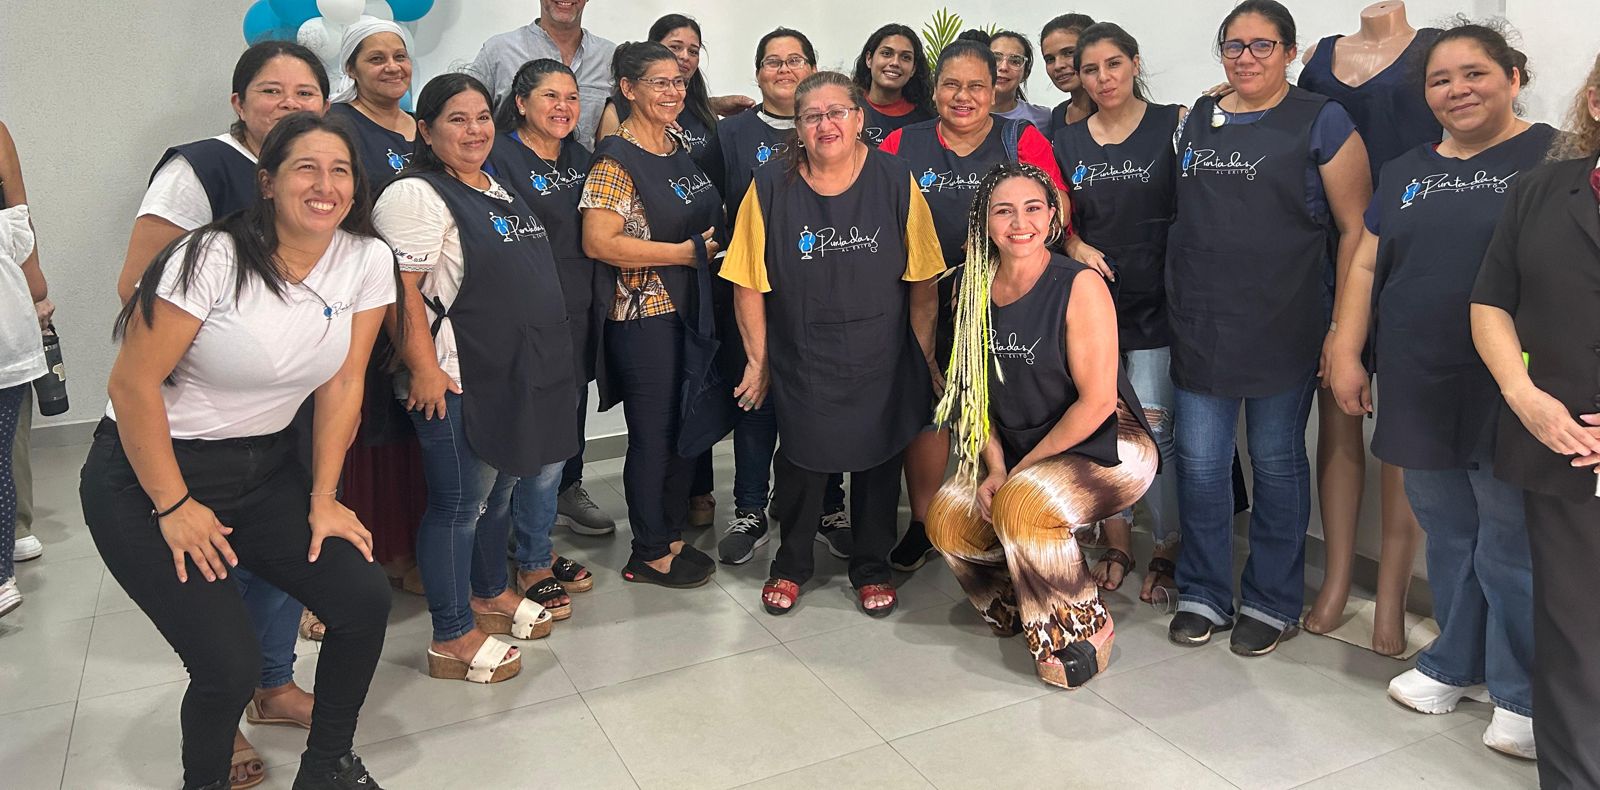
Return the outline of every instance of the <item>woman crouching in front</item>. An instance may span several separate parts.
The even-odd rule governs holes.
[[[1159,464],[1157,449],[1137,398],[1119,366],[1116,315],[1109,289],[1100,275],[1084,264],[1049,251],[1062,232],[1063,216],[1051,178],[1033,165],[1001,164],[982,180],[969,217],[967,264],[957,294],[954,349],[936,421],[952,424],[961,470],[940,489],[930,508],[927,530],[971,600],[997,635],[1026,634],[1041,681],[1075,689],[1107,666],[1114,634],[1111,619],[1072,532],[1129,508],[1150,487]]]

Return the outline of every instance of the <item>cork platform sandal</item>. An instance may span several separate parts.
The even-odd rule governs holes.
[[[470,682],[489,684],[504,681],[516,676],[521,671],[521,655],[508,656],[515,646],[490,636],[483,644],[468,663],[431,649],[427,652],[429,676],[438,679],[463,680]]]
[[[538,603],[525,597],[519,603],[514,615],[474,612],[474,620],[478,628],[491,635],[509,635],[516,639],[531,640],[543,638],[549,635],[553,627],[554,618],[551,613]]]
[[[1108,623],[1104,628],[1086,640],[1075,642],[1051,655],[1049,660],[1036,662],[1036,669],[1039,679],[1049,685],[1072,690],[1080,687],[1108,667],[1114,641],[1114,626]]]

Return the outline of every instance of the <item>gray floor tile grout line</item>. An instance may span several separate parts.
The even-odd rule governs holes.
[[[95,624],[92,616],[88,636],[85,641],[82,666],[80,670],[78,684],[74,693],[72,718],[69,724],[65,748],[62,757],[60,788],[64,790],[66,773],[72,750],[72,745],[77,721],[78,711],[82,701],[78,694],[81,690],[87,670],[87,660],[90,648],[92,644]],[[105,580],[109,575],[109,571],[102,569],[101,587],[105,584]],[[99,587],[97,587],[97,603],[98,599]]]
[[[577,695],[599,730],[606,739],[609,746],[628,774],[636,789],[642,788],[642,784],[634,773],[626,758],[620,751],[598,715],[594,712],[587,699],[582,692],[577,692]]]
[[[1199,756],[1188,751],[1153,728],[1141,719],[1100,694],[1097,690],[1090,685],[1087,689],[1098,699],[1136,723],[1158,739],[1172,747],[1177,751],[1192,760],[1225,784],[1236,788],[1240,787],[1207,763]],[[1186,656],[1180,654],[1134,670],[1130,670],[1129,675],[1168,661]]]

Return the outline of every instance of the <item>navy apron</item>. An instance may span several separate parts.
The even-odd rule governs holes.
[[[571,333],[576,372],[580,385],[594,380],[596,366],[594,337],[599,334],[603,316],[593,309],[598,282],[602,272],[599,265],[584,254],[582,243],[582,217],[578,207],[592,158],[590,152],[570,136],[562,140],[557,161],[544,160],[527,146],[513,132],[497,135],[486,168],[504,185],[516,191],[547,231],[559,274]]]
[[[380,125],[346,102],[330,105],[328,114],[344,121],[352,133],[362,165],[366,172],[374,194],[378,193],[410,163],[415,147],[415,141],[408,141],[401,135]]]
[[[1057,128],[1053,142],[1057,163],[1068,181],[1073,227],[1083,240],[1103,253],[1117,278],[1110,284],[1116,303],[1121,350],[1139,350],[1165,347],[1171,343],[1167,320],[1164,273],[1167,242],[1175,211],[1176,160],[1171,137],[1177,126],[1179,106],[1150,104],[1136,129],[1121,143],[1101,146],[1090,133],[1088,122]]]
[[[464,261],[463,279],[457,297],[447,306],[433,299],[435,334],[446,317],[452,324],[458,348],[465,433],[473,454],[498,471],[520,477],[534,477],[544,466],[571,458],[578,450],[577,425],[570,417],[578,408],[564,300],[546,231],[514,192],[510,202],[491,197],[443,173],[424,172],[414,175],[430,184],[444,201],[457,225]]]
[[[668,243],[695,240],[700,259],[695,267],[665,266],[655,269],[683,321],[683,381],[677,449],[681,457],[696,457],[730,431],[741,413],[732,394],[735,384],[722,375],[716,361],[719,349],[711,300],[711,264],[698,240],[707,228],[715,229],[717,238],[726,238],[721,193],[682,147],[669,156],[658,156],[614,134],[600,141],[594,156],[614,158],[628,172],[643,207],[653,240]],[[615,268],[611,271],[602,314],[608,314],[615,291]],[[602,409],[619,402],[602,383]]]
[[[796,133],[793,129],[776,129],[768,125],[755,108],[720,121],[717,133],[721,152],[724,183],[719,185],[726,203],[730,229],[735,222],[739,208],[758,170],[779,159],[793,146],[797,144]]]
[[[1478,354],[1471,338],[1470,297],[1485,251],[1517,177],[1541,164],[1557,131],[1538,123],[1510,139],[1465,160],[1441,157],[1426,143],[1386,164],[1373,201],[1379,224],[1379,247],[1374,281],[1371,331],[1379,390],[1372,450],[1383,461],[1408,469],[1463,469],[1491,452],[1501,392]]]
[[[897,154],[908,163],[929,206],[948,271],[954,270],[965,262],[969,211],[979,182],[992,167],[1006,161],[1016,161],[1015,145],[1029,122],[992,116],[992,128],[985,140],[968,155],[962,156],[944,147],[939,140],[937,119],[903,127]],[[953,339],[952,297],[955,277],[945,277],[939,281],[938,313],[935,348],[936,360],[941,369],[948,365]]]
[[[709,171],[706,160],[712,139],[716,136],[716,132],[710,128],[697,116],[685,107],[680,110],[677,120],[679,127],[679,137],[687,147],[689,155],[702,170]],[[613,99],[612,105],[616,110],[619,125],[631,115],[631,103],[624,99]]]
[[[1166,273],[1174,384],[1191,392],[1225,398],[1256,398],[1277,395],[1297,386],[1314,373],[1330,318],[1324,303],[1324,274],[1328,267],[1330,227],[1310,214],[1305,195],[1311,128],[1327,99],[1292,86],[1283,100],[1254,123],[1211,126],[1215,100],[1207,96],[1198,100],[1181,137],[1176,220],[1169,239]]]
[[[766,297],[769,357],[772,373],[772,392],[784,454],[798,466],[815,472],[854,472],[874,469],[903,450],[930,419],[931,379],[910,323],[910,283],[904,281],[908,251],[906,239],[911,189],[908,168],[902,160],[870,149],[861,172],[852,187],[837,196],[820,196],[799,176],[769,167],[757,172],[755,184],[765,222],[765,263],[772,290]]]
[[[152,171],[151,180],[169,160],[176,156],[182,156],[190,165],[205,191],[215,220],[255,204],[260,198],[260,189],[256,176],[256,164],[232,145],[214,137],[168,148]]]
[[[991,305],[991,333],[988,346],[994,360],[989,373],[989,402],[994,432],[1001,445],[1007,469],[1011,469],[1049,434],[1080,395],[1068,366],[1065,331],[1066,313],[1076,275],[1089,267],[1079,262],[1053,253],[1049,265],[1028,292],[1007,306]],[[1118,466],[1117,414],[1113,414],[1087,438],[1065,452],[1088,457],[1103,466]],[[1141,405],[1119,363],[1117,373],[1118,396],[1147,433],[1151,431]]]
[[[936,117],[933,112],[923,107],[917,107],[903,115],[895,116],[884,114],[868,103],[864,108],[864,135],[867,143],[874,148],[878,147],[889,134],[906,126],[931,120]]]

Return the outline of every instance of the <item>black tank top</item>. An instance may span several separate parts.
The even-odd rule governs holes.
[[[1176,105],[1149,105],[1134,131],[1121,143],[1103,146],[1092,138],[1087,121],[1056,129],[1053,143],[1058,164],[1068,179],[1073,226],[1085,242],[1104,253],[1117,276],[1111,285],[1118,312],[1119,344],[1123,350],[1160,348],[1170,344],[1164,277],[1167,237],[1174,218],[1176,161],[1172,140],[1180,108]]]

